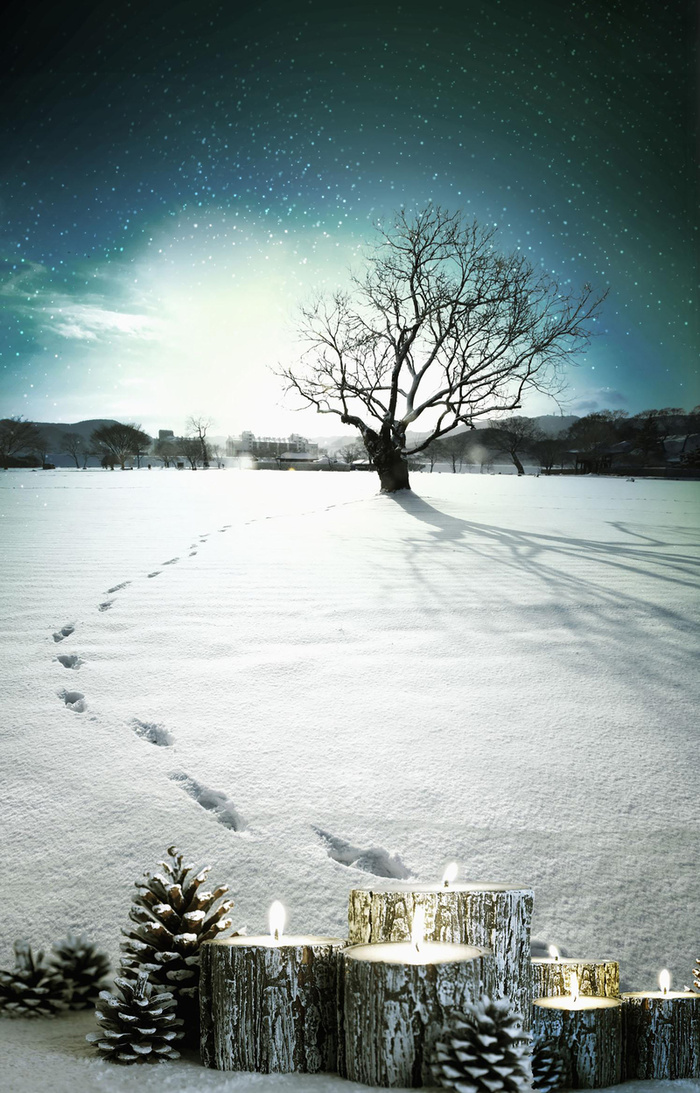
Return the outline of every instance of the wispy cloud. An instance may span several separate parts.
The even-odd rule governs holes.
[[[573,413],[583,415],[605,409],[618,409],[626,407],[629,403],[629,399],[621,392],[609,386],[586,390],[566,404],[567,410]]]
[[[162,322],[153,315],[113,309],[105,306],[102,302],[96,303],[83,301],[65,300],[58,306],[51,307],[49,316],[44,322],[45,329],[68,339],[86,342],[110,341],[116,337],[137,338],[150,341],[157,340],[162,334]]]

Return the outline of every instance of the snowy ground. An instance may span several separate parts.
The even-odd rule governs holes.
[[[272,898],[288,905],[290,931],[344,934],[347,892],[368,875],[337,860],[372,847],[385,850],[422,881],[437,877],[448,859],[461,862],[463,879],[529,884],[536,889],[534,936],[563,946],[572,955],[619,958],[627,988],[651,987],[665,965],[678,986],[688,983],[699,937],[697,674],[700,486],[693,482],[496,475],[414,475],[411,496],[382,497],[372,474],[144,472],[8,472],[0,475],[3,553],[0,632],[2,727],[3,924],[0,966],[7,966],[17,936],[45,945],[71,928],[84,930],[115,955],[134,880],[175,842],[197,861],[216,863],[212,878],[233,888],[236,924],[261,931]],[[82,1046],[87,1017],[80,1015],[41,1024],[0,1021],[0,1068],[6,1054],[12,1093],[50,1086],[53,1090],[134,1089],[143,1076],[111,1069]],[[353,1088],[337,1079],[254,1078],[206,1074],[191,1061],[150,1075],[144,1089],[308,1088],[313,1093]],[[218,815],[201,807],[212,789],[225,801]],[[672,1083],[678,1093],[699,1083]]]

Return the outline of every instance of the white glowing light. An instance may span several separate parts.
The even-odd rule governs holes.
[[[579,997],[579,984],[577,975],[575,972],[571,974],[570,987],[571,998],[573,1002],[577,1002]]]
[[[667,969],[663,969],[659,974],[659,986],[661,991],[665,996],[668,992],[670,987],[671,979],[670,973]]]
[[[446,868],[443,877],[443,887],[449,887],[454,881],[458,873],[458,865],[454,862],[450,862]]]
[[[550,957],[555,961],[559,961],[560,955],[558,948],[553,945],[549,945],[548,949]]]
[[[413,918],[411,932],[411,941],[416,951],[420,951],[420,947],[424,940],[425,928],[425,909],[419,906],[415,908]]]
[[[270,905],[269,918],[270,934],[275,941],[280,941],[285,923],[286,915],[285,909],[280,901],[275,901]]]

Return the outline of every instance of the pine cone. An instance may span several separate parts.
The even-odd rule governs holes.
[[[45,963],[43,951],[33,954],[30,944],[26,941],[17,941],[14,946],[16,960],[14,969],[0,971],[0,1013],[10,1016],[35,1016],[52,1017],[67,1008],[71,987],[60,973]]]
[[[563,1088],[568,1084],[567,1077],[567,1064],[555,1045],[542,1039],[533,1045],[531,1062],[533,1079],[532,1084],[534,1089],[544,1093]]]
[[[133,925],[122,931],[127,940],[122,943],[121,973],[132,978],[142,970],[148,971],[150,981],[172,991],[177,1001],[179,1015],[185,1018],[188,1026],[198,1022],[199,952],[202,942],[222,936],[231,926],[231,919],[226,917],[234,902],[222,898],[228,890],[227,884],[210,891],[200,890],[211,867],[196,870],[192,863],[184,863],[183,856],[174,846],[168,849],[171,860],[161,862],[163,873],[146,874],[136,885],[139,894],[134,898],[129,916]]]
[[[436,1056],[431,1068],[438,1085],[464,1093],[529,1093],[531,1086],[531,1074],[529,1056],[529,1034],[522,1030],[522,1017],[511,1010],[509,999],[494,1000],[483,995],[480,1000],[467,1007],[465,1011],[453,1014],[440,1042],[436,1044]]]
[[[58,972],[71,983],[72,989],[70,1004],[71,1009],[81,1009],[88,1008],[94,1004],[110,968],[109,960],[105,954],[98,951],[95,945],[88,941],[84,935],[77,936],[70,933],[65,939],[53,945],[54,954],[52,960]]]
[[[87,1041],[94,1044],[111,1061],[127,1064],[142,1062],[155,1063],[179,1058],[179,1053],[171,1045],[184,1035],[180,1029],[182,1022],[175,1014],[175,999],[171,992],[160,990],[148,982],[148,973],[144,971],[134,980],[119,978],[115,979],[116,995],[105,991],[100,992],[96,1008],[96,1018],[102,1027],[100,1031],[87,1035]]]

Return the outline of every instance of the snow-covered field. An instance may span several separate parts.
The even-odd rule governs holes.
[[[665,965],[678,986],[689,983],[700,940],[698,689],[700,483],[643,480],[415,474],[413,495],[384,497],[371,473],[67,471],[0,474],[1,573],[3,921],[0,967],[11,962],[11,942],[20,936],[45,946],[71,928],[85,931],[116,957],[133,881],[174,842],[196,861],[216,863],[211,878],[231,885],[236,925],[264,931],[270,901],[283,900],[293,932],[345,933],[347,891],[370,878],[348,860],[387,863],[422,880],[437,878],[448,860],[460,861],[463,879],[533,885],[536,893],[534,935],[584,957],[619,958],[626,988],[650,988]],[[41,1024],[0,1021],[0,1054],[13,1090],[166,1089],[352,1089],[337,1078],[256,1078],[204,1073],[191,1061],[144,1075],[108,1067],[83,1044],[89,1014]],[[699,1083],[668,1083],[678,1093]],[[634,1093],[665,1085],[639,1083]]]

